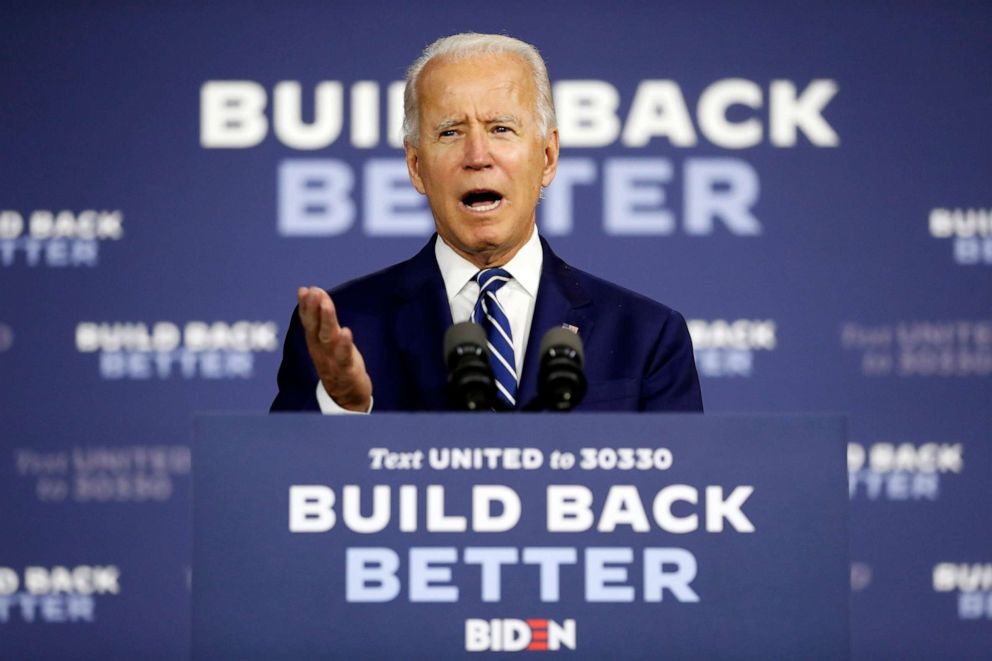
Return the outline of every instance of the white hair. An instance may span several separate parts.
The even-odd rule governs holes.
[[[417,86],[422,71],[431,60],[438,57],[465,58],[482,55],[511,54],[520,57],[531,69],[536,91],[536,112],[542,136],[546,139],[551,130],[557,126],[555,111],[550,81],[544,61],[535,47],[523,41],[504,35],[473,33],[469,32],[443,37],[431,43],[408,69],[405,83],[403,133],[404,142],[416,145],[419,139],[419,113],[417,93]]]

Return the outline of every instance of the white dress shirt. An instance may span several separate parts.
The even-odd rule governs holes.
[[[507,315],[511,327],[517,379],[519,384],[538,291],[543,260],[543,251],[535,228],[529,239],[509,262],[501,267],[513,277],[497,291],[496,296]],[[435,243],[435,255],[444,283],[453,323],[457,323],[469,320],[481,289],[474,278],[480,269],[452,249],[439,236]],[[323,414],[360,413],[346,410],[336,404],[318,380],[317,387],[317,400]],[[361,348],[361,338],[356,337],[354,342]]]

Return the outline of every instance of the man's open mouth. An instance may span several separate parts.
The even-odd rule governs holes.
[[[461,199],[461,203],[473,211],[480,212],[486,212],[494,210],[499,207],[502,201],[503,197],[500,193],[492,190],[474,190],[464,195]]]

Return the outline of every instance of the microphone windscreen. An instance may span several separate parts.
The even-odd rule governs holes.
[[[563,347],[571,349],[575,351],[577,360],[580,368],[584,367],[584,351],[582,341],[578,334],[561,327],[557,327],[549,330],[543,337],[541,342],[539,356],[545,356],[550,349],[554,347]]]
[[[443,344],[445,363],[447,367],[451,368],[450,361],[452,354],[456,347],[468,344],[480,347],[487,353],[486,349],[487,341],[486,333],[480,325],[469,321],[466,321],[455,324],[448,328],[445,334]]]

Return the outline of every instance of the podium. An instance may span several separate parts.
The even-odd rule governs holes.
[[[780,658],[847,658],[849,577],[845,422],[841,416],[726,416],[627,414],[518,415],[494,414],[385,414],[339,417],[295,415],[197,417],[193,445],[193,659],[274,659],[459,658],[483,653],[544,652],[591,659]]]

